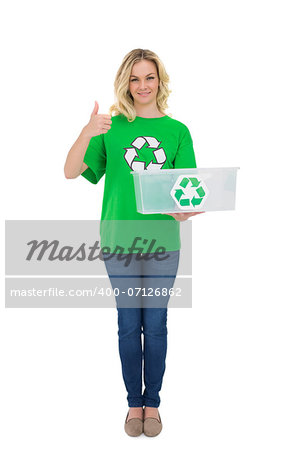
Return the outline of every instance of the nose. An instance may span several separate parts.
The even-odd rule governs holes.
[[[140,83],[140,86],[139,86],[141,90],[145,90],[146,88],[146,83],[143,79]]]

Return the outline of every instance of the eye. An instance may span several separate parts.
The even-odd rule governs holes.
[[[154,77],[153,76],[149,76],[149,77],[146,78],[148,79],[154,79]],[[133,79],[131,79],[131,81],[135,81],[138,79],[135,78]]]

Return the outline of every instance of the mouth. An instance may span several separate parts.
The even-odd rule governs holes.
[[[138,93],[138,95],[145,96],[149,95],[151,93],[149,92],[147,93]]]

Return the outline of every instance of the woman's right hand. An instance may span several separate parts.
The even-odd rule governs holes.
[[[105,114],[98,114],[99,105],[98,104],[96,100],[95,102],[95,106],[91,114],[89,123],[84,127],[84,134],[90,138],[98,135],[107,133],[107,132],[111,127],[112,120],[111,119],[111,115]]]

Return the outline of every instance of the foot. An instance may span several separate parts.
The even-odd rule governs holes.
[[[145,436],[153,437],[158,435],[161,432],[162,428],[162,424],[158,410],[158,408],[149,407],[145,407],[144,412],[143,433],[144,431]]]
[[[144,411],[144,419],[148,418],[149,417],[154,418],[159,420],[158,409],[159,408],[149,407],[145,406]]]
[[[141,407],[130,407],[128,416],[127,421],[127,423],[130,419],[134,418],[138,418],[143,419],[143,408]]]

